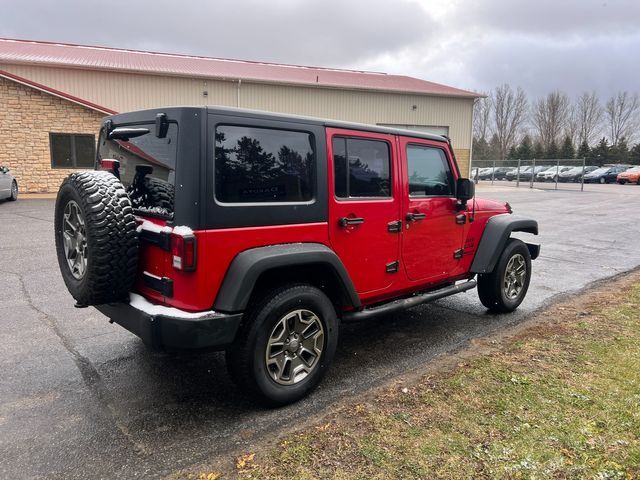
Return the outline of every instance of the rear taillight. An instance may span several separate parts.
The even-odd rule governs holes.
[[[196,237],[192,234],[185,236],[173,233],[170,235],[171,243],[172,264],[175,269],[183,271],[193,271],[196,267]]]
[[[100,169],[110,172],[118,178],[120,178],[120,174],[119,170],[120,166],[120,161],[113,159],[101,159],[100,162]]]

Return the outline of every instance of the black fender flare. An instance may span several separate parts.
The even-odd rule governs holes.
[[[231,262],[218,293],[213,307],[215,311],[230,312],[239,312],[245,310],[255,285],[260,275],[272,269],[308,265],[321,265],[328,266],[340,281],[342,292],[354,308],[359,308],[361,303],[353,284],[344,265],[333,250],[323,244],[315,243],[295,243],[274,245],[249,249],[239,253]]]
[[[510,214],[501,214],[491,217],[487,222],[470,269],[470,273],[487,273],[493,271],[500,255],[505,247],[507,242],[510,237],[512,232],[520,231],[538,235],[538,225],[537,221],[523,216]],[[540,246],[536,244],[527,243],[532,259],[535,259],[539,255]]]

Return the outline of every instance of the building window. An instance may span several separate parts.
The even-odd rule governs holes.
[[[95,160],[95,136],[90,134],[49,133],[50,141],[51,164],[52,168],[93,168]]]
[[[215,196],[218,201],[224,203],[292,203],[310,202],[313,198],[313,187],[315,163],[315,140],[311,133],[306,132],[283,130],[244,126],[219,125],[215,132]]]
[[[335,194],[337,198],[374,198],[378,197],[387,198],[391,196],[390,151],[388,143],[384,141],[351,138],[335,137],[333,141],[334,170],[335,180]]]

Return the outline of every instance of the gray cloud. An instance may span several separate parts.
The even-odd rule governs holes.
[[[234,0],[204,1],[141,1],[119,0],[97,3],[74,0],[51,2],[27,0],[2,12],[4,17],[0,31],[3,36],[106,45],[115,47],[136,48],[253,60],[320,65],[347,65],[376,53],[388,51],[425,39],[431,20],[416,3],[399,1],[390,12],[389,6],[365,0],[347,0],[330,6],[324,0],[294,1],[276,0],[267,2],[251,0],[240,3]]]
[[[640,2],[636,0],[535,0],[451,0],[398,0],[386,2],[367,0],[343,0],[339,2],[282,0],[210,1],[134,1],[115,0],[97,3],[78,0],[61,0],[54,2],[23,0],[3,9],[0,36],[70,42],[254,60],[324,66],[371,69],[414,76],[463,88],[486,91],[501,83],[520,85],[532,96],[539,96],[558,88],[574,96],[585,90],[595,90],[605,97],[619,90],[638,91],[640,38]]]

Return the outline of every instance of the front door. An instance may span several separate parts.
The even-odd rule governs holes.
[[[330,184],[329,233],[332,247],[345,265],[358,293],[367,296],[375,296],[391,286],[397,277],[399,268],[400,228],[400,199],[396,145],[395,136],[338,129],[327,129],[328,156],[330,160],[329,179]]]
[[[461,253],[464,230],[464,224],[458,223],[463,218],[456,209],[455,184],[457,173],[447,151],[437,142],[400,137],[400,146],[403,180],[403,210],[405,226],[402,237],[402,256],[408,278],[412,281],[436,281],[445,278],[453,272]]]

